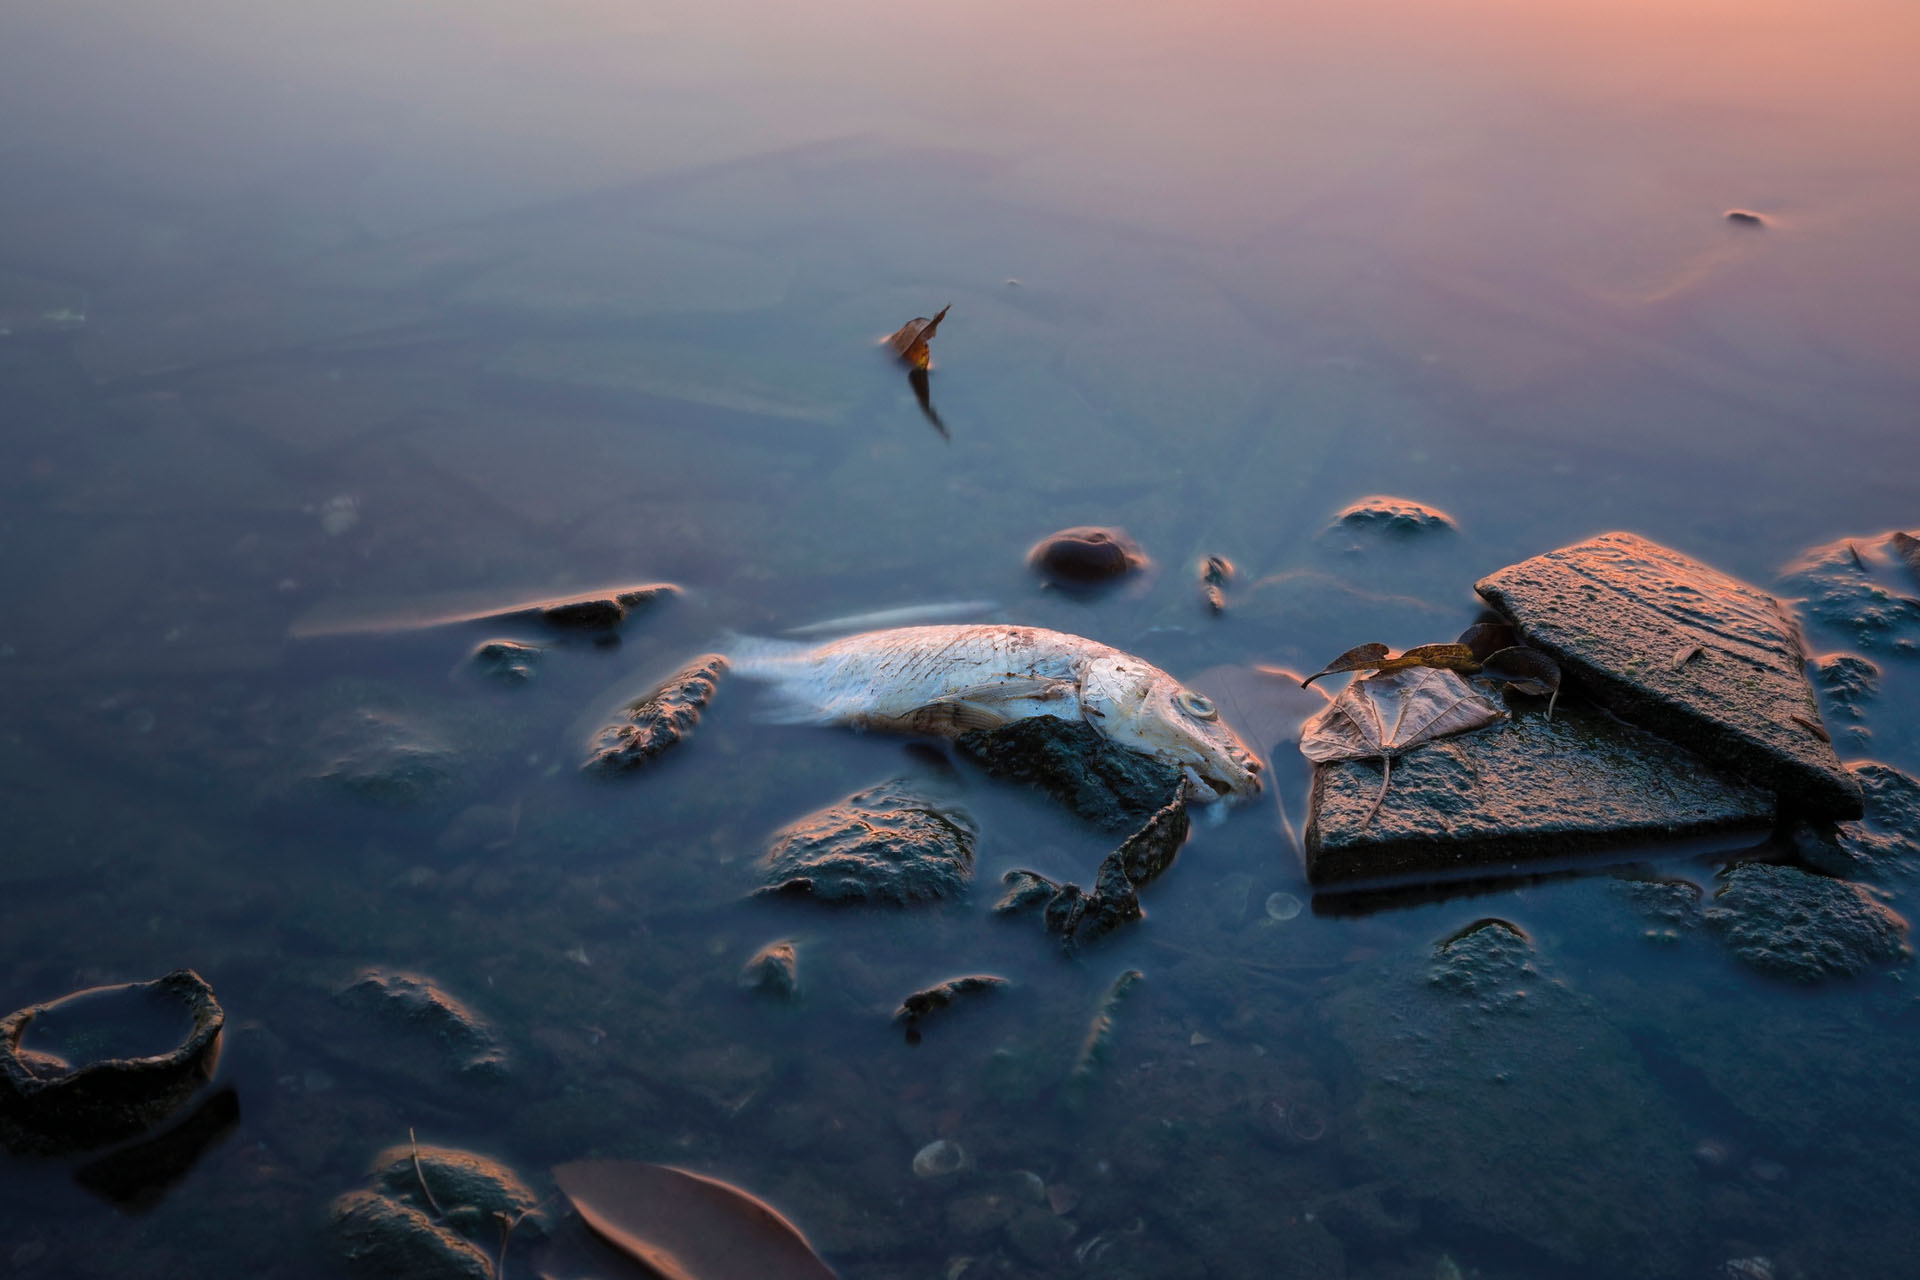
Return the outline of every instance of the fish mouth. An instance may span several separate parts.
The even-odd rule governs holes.
[[[1255,757],[1249,755],[1234,760],[1229,768],[1194,769],[1194,775],[1220,798],[1232,800],[1248,798],[1261,792],[1263,788],[1262,763]]]

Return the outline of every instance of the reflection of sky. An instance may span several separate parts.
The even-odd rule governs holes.
[[[271,262],[352,240],[442,228],[703,167],[719,175],[703,189],[614,218],[532,227],[498,254],[503,260],[543,237],[579,237],[576,263],[529,262],[513,284],[573,299],[617,251],[651,257],[645,288],[691,308],[768,306],[839,270],[850,288],[925,276],[935,295],[862,323],[875,333],[952,297],[949,280],[1020,278],[1074,293],[1050,340],[1096,319],[1121,372],[1114,399],[1150,407],[1154,389],[1125,382],[1143,351],[1162,352],[1166,385],[1236,376],[1249,361],[1385,359],[1401,369],[1445,369],[1496,447],[1531,429],[1614,443],[1644,471],[1692,400],[1645,388],[1662,379],[1712,402],[1716,418],[1782,417],[1692,444],[1711,459],[1777,450],[1814,420],[1875,449],[1910,433],[1920,282],[1908,221],[1920,189],[1920,83],[1910,73],[1920,14],[1907,3],[1640,3],[1101,4],[914,6],[847,0],[829,5],[454,2],[259,5],[231,0],[94,0],[16,12],[0,45],[0,141],[17,160],[0,171],[0,250],[11,269],[100,291],[244,250]],[[714,166],[849,141],[879,159],[779,181],[732,180]],[[92,203],[151,201],[136,232],[114,231]],[[1874,521],[1895,521],[1894,468],[1878,467]],[[1759,208],[1775,225],[1760,232],[1722,222],[1727,207]],[[1767,478],[1784,510],[1799,479],[1784,462]],[[1236,334],[1211,290],[1232,297],[1255,332]],[[639,232],[663,227],[682,239],[667,253],[641,246]],[[462,261],[460,245],[442,238],[421,251]],[[1195,272],[1207,279],[1199,302],[1180,291]]]

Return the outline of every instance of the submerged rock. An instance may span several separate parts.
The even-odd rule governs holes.
[[[421,803],[444,789],[458,773],[459,754],[440,736],[400,711],[364,707],[332,715],[321,723],[311,751],[315,761],[311,775],[317,780],[357,798],[380,806],[403,807]]]
[[[993,777],[1033,785],[1086,820],[1109,830],[1131,829],[1181,795],[1183,779],[1177,767],[1113,743],[1084,721],[1033,715],[990,730],[971,730],[956,740],[956,749]]]
[[[1486,920],[1444,938],[1429,953],[1409,955],[1358,971],[1324,1001],[1336,1037],[1352,1058],[1355,1105],[1342,1130],[1353,1156],[1405,1190],[1427,1220],[1521,1242],[1564,1264],[1601,1266],[1610,1273],[1657,1277],[1689,1276],[1700,1210],[1697,1172],[1688,1156],[1689,1130],[1626,1036],[1609,1023],[1596,1003],[1558,979],[1523,932],[1503,921]]]
[[[992,975],[973,974],[952,978],[911,994],[903,999],[894,1016],[894,1021],[902,1026],[908,1043],[917,1043],[921,1036],[921,1025],[926,1017],[936,1011],[950,1006],[963,997],[1000,991],[1010,985],[1006,979]]]
[[[1815,680],[1829,706],[1846,719],[1858,722],[1864,718],[1864,705],[1874,699],[1879,691],[1880,669],[1870,661],[1857,655],[1841,653],[1823,656],[1815,663]]]
[[[490,1256],[449,1227],[438,1224],[423,1211],[372,1191],[358,1190],[337,1197],[331,1208],[331,1233],[338,1252],[350,1271],[373,1280],[397,1280],[400,1276],[422,1280],[493,1280],[494,1270]]]
[[[207,983],[194,971],[181,969],[150,982],[91,988],[18,1010],[0,1021],[0,1146],[21,1153],[44,1154],[102,1146],[148,1131],[179,1111],[212,1077],[225,1015]]]
[[[742,989],[761,992],[785,1000],[793,1000],[799,995],[798,946],[793,940],[780,940],[763,947],[744,965],[739,978]]]
[[[506,639],[496,639],[482,643],[475,651],[473,657],[475,665],[482,674],[507,685],[518,685],[530,682],[537,673],[543,652],[539,647]]]
[[[1183,803],[1175,800],[1166,805],[1101,862],[1091,894],[1071,882],[1058,885],[1036,872],[1023,869],[1008,872],[1002,880],[1009,888],[994,910],[1002,914],[1015,914],[1042,904],[1045,929],[1056,935],[1069,953],[1144,915],[1138,900],[1138,890],[1161,874],[1171,864],[1190,833],[1190,821]]]
[[[698,724],[729,664],[724,656],[710,653],[686,665],[648,694],[624,708],[626,722],[605,726],[594,736],[583,770],[607,775],[634,770],[668,750],[690,735]]]
[[[611,631],[617,629],[634,613],[659,601],[679,594],[679,588],[671,584],[654,583],[536,601],[480,616],[488,621],[537,620],[554,629],[568,631]]]
[[[1452,517],[1439,509],[1410,500],[1383,495],[1372,495],[1360,499],[1335,514],[1329,532],[1361,533],[1396,538],[1427,536],[1455,531],[1457,526]]]
[[[1825,828],[1804,824],[1795,834],[1795,848],[1810,867],[1837,876],[1889,883],[1920,876],[1920,781],[1892,766],[1870,761],[1849,766],[1863,790],[1866,814],[1862,820]]]
[[[1853,817],[1860,813],[1860,793],[1830,746],[1805,670],[1805,659],[1794,627],[1776,600],[1743,582],[1634,534],[1611,533],[1501,570],[1478,583],[1475,590],[1515,622],[1530,645],[1549,654],[1586,693],[1629,720],[1687,748],[1739,778],[1774,791],[1787,807],[1820,816]]]
[[[1907,544],[1896,541],[1908,535],[1893,533],[1870,539],[1846,539],[1812,548],[1786,568],[1779,583],[1785,592],[1801,598],[1805,609],[1815,622],[1836,631],[1853,648],[1908,658],[1920,656],[1920,581],[1914,573],[1902,572]]]
[[[546,1216],[539,1212],[539,1199],[514,1171],[495,1160],[463,1150],[436,1146],[407,1144],[392,1146],[375,1156],[371,1170],[378,1190],[389,1198],[423,1212],[442,1215],[447,1225],[475,1240],[498,1235],[500,1217],[518,1224],[514,1230],[536,1235],[546,1231]]]
[[[381,1060],[418,1055],[440,1066],[439,1073],[429,1067],[403,1073],[426,1077],[449,1070],[464,1081],[480,1083],[500,1080],[507,1074],[507,1057],[491,1027],[474,1011],[424,976],[367,967],[336,998],[344,1006],[365,1011],[408,1034],[403,1042],[370,1045],[366,1050]]]
[[[757,893],[806,896],[829,902],[924,903],[960,897],[971,883],[977,828],[971,817],[955,807],[930,798],[903,779],[894,779],[854,794],[841,803],[816,812],[778,831],[761,864],[764,886]]]
[[[1907,923],[1858,885],[1782,866],[1749,863],[1732,869],[1706,913],[1708,923],[1725,944],[1741,959],[1770,973],[1803,981],[1856,975],[1876,966],[1905,959]]]
[[[1506,723],[1423,745],[1397,758],[1376,813],[1383,773],[1378,760],[1342,761],[1316,766],[1304,843],[1309,877],[1316,884],[1377,878],[1455,873],[1518,858],[1537,858],[1735,830],[1763,830],[1773,822],[1773,797],[1718,776],[1694,755],[1594,710],[1563,705],[1550,720],[1541,710],[1523,710]]]
[[[1088,526],[1065,529],[1048,536],[1033,546],[1028,553],[1028,563],[1036,573],[1052,585],[1070,588],[1086,588],[1116,581],[1146,566],[1149,561],[1138,545],[1121,529]]]

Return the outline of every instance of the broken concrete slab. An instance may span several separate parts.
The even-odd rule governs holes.
[[[1741,830],[1765,830],[1773,823],[1774,799],[1763,791],[1722,778],[1695,755],[1594,709],[1564,706],[1550,719],[1540,710],[1524,710],[1505,723],[1423,745],[1397,758],[1379,811],[1367,818],[1382,790],[1378,760],[1339,761],[1316,767],[1305,846],[1309,879],[1319,884],[1462,872],[1501,863]]]
[[[1516,623],[1529,644],[1557,659],[1570,683],[1635,724],[1692,749],[1718,768],[1777,793],[1783,806],[1814,816],[1858,817],[1862,810],[1861,791],[1837,758],[1821,720],[1796,628],[1778,601],[1748,584],[1661,545],[1629,533],[1615,532],[1508,567],[1475,584],[1477,592]]]

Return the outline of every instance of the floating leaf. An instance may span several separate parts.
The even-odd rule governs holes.
[[[1508,687],[1526,694],[1549,697],[1548,718],[1552,716],[1561,682],[1561,671],[1557,664],[1544,653],[1524,646],[1516,646],[1491,654],[1482,665],[1481,674],[1505,682]]]
[[[567,1163],[553,1169],[555,1181],[594,1232],[668,1280],[833,1280],[833,1273],[792,1224],[761,1200],[724,1182],[665,1166],[633,1161],[604,1160]]]
[[[950,308],[948,303],[933,318],[917,317],[909,321],[885,340],[902,360],[916,369],[926,369],[930,362],[929,343]]]
[[[1421,667],[1472,673],[1478,671],[1479,663],[1468,645],[1462,643],[1421,645],[1410,649],[1395,657],[1388,657],[1389,650],[1384,644],[1374,643],[1355,647],[1334,660],[1329,666],[1302,681],[1303,688],[1325,675],[1358,670],[1374,670],[1382,673]]]
[[[1507,622],[1480,622],[1466,629],[1458,638],[1457,643],[1467,646],[1476,660],[1482,662],[1493,653],[1520,643],[1516,629]]]
[[[1455,672],[1420,667],[1356,679],[1326,709],[1303,727],[1300,752],[1317,764],[1350,759],[1379,759],[1383,761],[1382,787],[1362,826],[1371,821],[1385,799],[1393,758],[1435,739],[1473,730],[1507,717],[1507,712],[1479,693]]]

